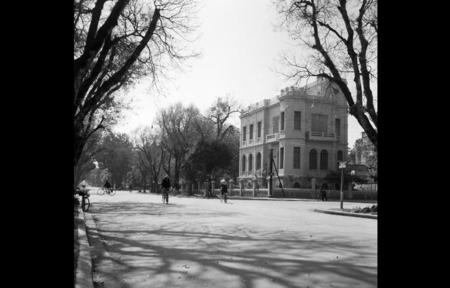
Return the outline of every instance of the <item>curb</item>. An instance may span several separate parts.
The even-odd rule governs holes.
[[[116,288],[128,287],[119,279],[110,279],[104,275],[105,271],[101,268],[96,266],[99,258],[108,259],[113,259],[113,258],[106,249],[105,244],[99,232],[98,233],[98,228],[93,215],[88,213],[85,218],[89,233],[89,238],[91,242],[91,257],[93,261],[94,269],[93,273],[92,278],[93,283],[100,285],[100,287]],[[102,265],[114,265],[112,260],[102,260]]]
[[[254,200],[273,201],[317,201],[316,199],[312,199],[294,198],[278,198],[260,197],[247,197],[233,196],[229,196],[228,199],[243,200]]]
[[[77,262],[77,266],[75,278],[75,288],[94,288],[92,276],[92,269],[91,248],[88,241],[85,223],[85,217],[84,213],[80,207],[78,209],[78,236],[79,252]]]
[[[317,199],[299,198],[288,198],[262,197],[254,196],[256,197],[236,196],[228,196],[227,199],[236,200],[253,200],[272,201],[318,201]],[[203,196],[195,195],[190,196],[184,195],[179,197],[197,198],[202,199],[208,199]],[[213,197],[209,199],[215,199],[214,195]]]
[[[373,219],[377,219],[377,215],[367,214],[359,213],[355,213],[336,211],[330,210],[314,209],[313,211],[321,213],[337,215],[354,217],[365,218]]]
[[[256,197],[246,196],[228,196],[228,199],[235,200],[252,200],[273,201],[296,201],[323,202],[319,199],[307,198],[293,198],[271,197],[262,197],[254,196]],[[375,204],[379,202],[376,200],[346,200],[346,202],[351,203],[369,203],[369,204],[373,203]],[[186,195],[175,195],[172,197],[180,197],[193,198],[208,199],[203,196],[195,195],[190,196]],[[338,199],[331,199],[327,201],[330,202],[340,202],[340,200]],[[215,197],[211,198],[212,199]]]

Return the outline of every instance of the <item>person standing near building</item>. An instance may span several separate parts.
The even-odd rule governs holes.
[[[326,183],[323,183],[321,187],[321,191],[320,192],[322,201],[327,201],[327,197],[326,193],[327,195],[326,189],[327,191],[328,187]]]
[[[224,203],[227,203],[227,192],[228,194],[227,187],[228,189],[227,184],[227,183],[225,179],[222,179],[220,182],[221,190],[221,194],[222,198],[224,201]]]
[[[162,197],[163,203],[168,204],[169,198],[169,190],[171,186],[169,178],[167,174],[163,179],[161,184],[162,188]]]

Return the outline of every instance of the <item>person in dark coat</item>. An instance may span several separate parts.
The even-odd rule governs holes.
[[[323,183],[321,187],[321,192],[320,190],[321,196],[322,201],[327,201],[327,197],[326,192],[327,194],[326,189],[327,191],[328,187],[326,183]]]
[[[221,193],[222,198],[224,201],[224,203],[227,203],[227,195],[228,191],[227,190],[227,186],[228,186],[226,181],[227,180],[223,179],[220,181]]]
[[[169,198],[169,190],[171,186],[170,180],[167,174],[163,179],[161,184],[162,188],[162,191],[163,203],[168,204]]]

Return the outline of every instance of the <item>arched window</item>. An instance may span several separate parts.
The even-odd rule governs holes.
[[[327,170],[328,168],[328,152],[326,150],[322,150],[320,154],[320,170]]]
[[[314,149],[312,149],[309,154],[309,165],[311,170],[317,169],[317,151]]]
[[[245,172],[246,170],[246,157],[244,154],[242,157],[242,171]]]
[[[256,170],[262,169],[261,168],[261,159],[262,161],[261,157],[261,153],[259,152],[258,152],[256,158]]]
[[[249,154],[248,159],[248,171],[252,172],[251,171],[253,170],[253,158],[252,154]]]
[[[343,161],[343,153],[340,149],[337,153],[337,167],[339,170],[339,162]]]

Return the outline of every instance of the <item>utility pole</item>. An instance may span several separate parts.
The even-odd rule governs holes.
[[[341,178],[340,195],[340,208],[342,211],[343,207],[343,173],[346,166],[346,163],[342,161],[342,162],[339,163],[339,167],[341,170]]]
[[[269,158],[269,176],[268,191],[269,197],[272,197],[273,193],[272,180],[272,165],[273,153],[273,149],[270,149]]]

